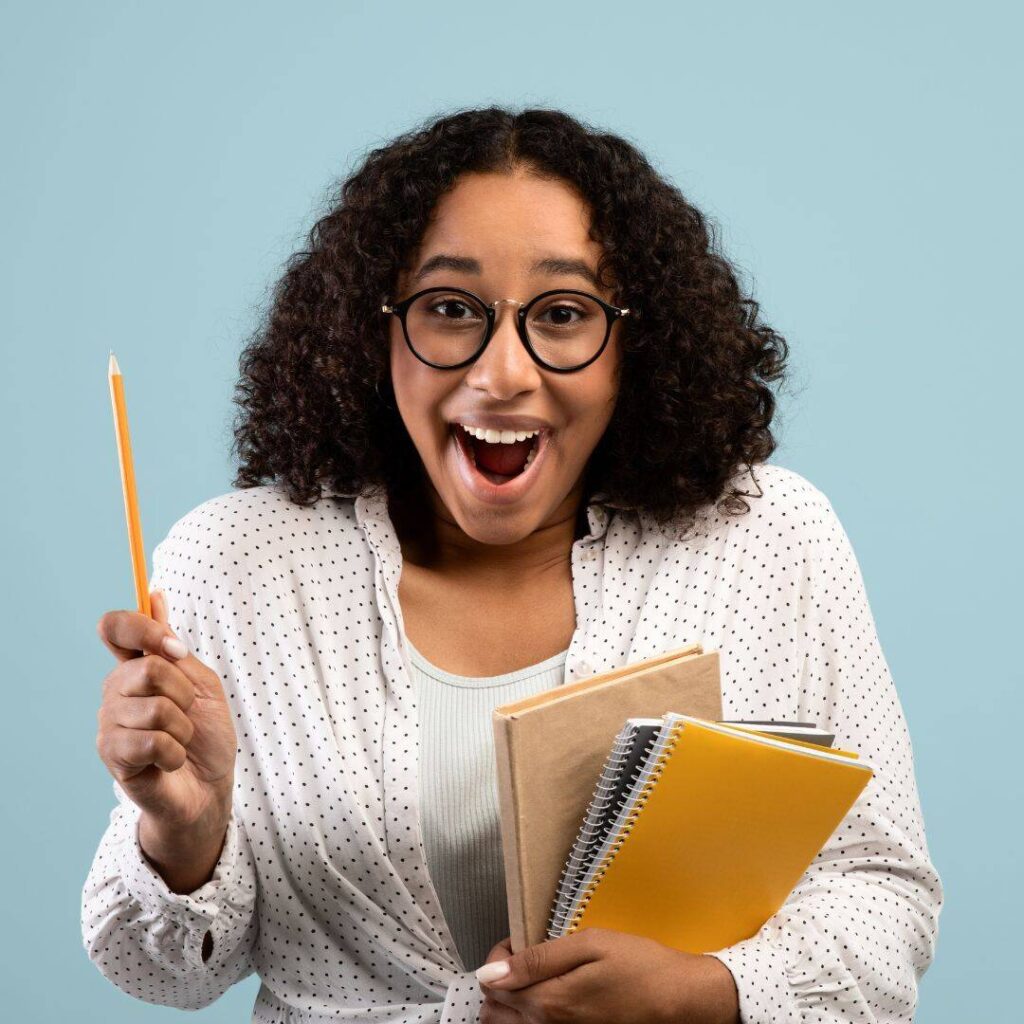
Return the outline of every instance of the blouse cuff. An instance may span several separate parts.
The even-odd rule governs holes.
[[[771,943],[769,936],[763,930],[757,934],[723,949],[705,954],[716,957],[731,971],[737,988],[741,1024],[796,1024],[802,1019],[787,976],[783,951]]]
[[[226,938],[236,938],[252,913],[255,899],[255,885],[245,879],[240,854],[240,827],[232,808],[227,827],[225,842],[210,879],[192,893],[174,893],[143,853],[138,834],[140,816],[136,814],[125,815],[123,831],[117,842],[115,856],[123,884],[142,910],[134,922],[143,926],[153,956],[171,950],[193,967],[202,968],[219,960],[212,954],[222,952]],[[202,947],[209,932],[213,952],[204,960]]]

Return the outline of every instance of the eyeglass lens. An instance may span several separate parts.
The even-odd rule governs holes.
[[[486,332],[488,320],[485,307],[468,296],[458,293],[433,292],[420,297],[407,308],[406,326],[410,343],[422,358],[439,365],[456,365],[470,358],[479,348]],[[556,368],[571,368],[592,359],[604,341],[608,323],[604,309],[586,296],[568,293],[548,295],[530,308],[526,323],[529,340],[540,359]]]

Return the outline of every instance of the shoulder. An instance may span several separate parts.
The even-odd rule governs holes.
[[[190,569],[207,577],[213,572],[228,574],[239,567],[257,562],[278,563],[291,552],[307,547],[311,539],[331,543],[354,541],[359,531],[354,512],[354,498],[328,495],[312,506],[297,505],[289,500],[283,488],[270,484],[231,491],[205,500],[177,519],[153,551],[154,566],[165,563],[173,565],[180,572]]]
[[[731,547],[786,550],[806,555],[817,561],[823,549],[836,543],[839,535],[845,536],[830,500],[818,486],[795,470],[773,463],[762,463],[738,471],[729,482],[728,489],[738,492],[748,507],[747,511],[736,514],[721,510],[716,503],[706,506],[698,515],[693,528],[680,542],[688,545],[721,544]]]
[[[751,511],[738,518],[762,523],[783,535],[788,533],[799,537],[801,541],[814,544],[828,531],[836,515],[829,499],[818,486],[796,471],[776,464],[764,463],[738,473],[734,479],[737,490],[744,492]]]

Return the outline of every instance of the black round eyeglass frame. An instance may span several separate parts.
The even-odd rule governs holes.
[[[516,322],[517,332],[522,343],[534,361],[543,368],[558,373],[572,373],[581,370],[598,359],[606,347],[614,324],[618,319],[628,317],[639,318],[639,311],[628,307],[622,308],[610,304],[589,292],[565,288],[548,290],[538,294],[526,304],[519,303]],[[488,304],[481,297],[466,289],[442,287],[431,287],[420,291],[394,304],[382,304],[381,313],[398,316],[407,346],[415,357],[427,365],[440,370],[452,370],[464,367],[475,361],[482,353],[492,338],[496,323],[495,305],[500,302],[512,302],[517,300],[500,299]],[[540,300],[555,294],[572,294],[584,296],[598,303],[606,314],[606,330],[604,338],[596,353],[586,361],[573,367],[555,367],[541,359],[530,343],[526,323],[529,310]],[[410,339],[407,326],[407,312],[413,302],[428,293],[462,294],[471,298],[485,309],[488,323],[481,344],[471,356],[457,364],[439,364],[429,361],[417,352]]]

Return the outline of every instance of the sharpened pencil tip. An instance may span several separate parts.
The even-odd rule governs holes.
[[[108,364],[108,375],[120,374],[121,372],[115,356],[111,349]]]

